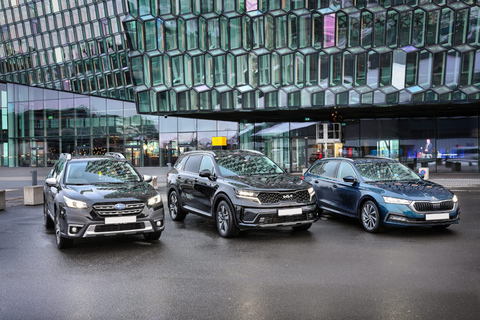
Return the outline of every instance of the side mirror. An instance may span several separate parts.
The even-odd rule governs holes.
[[[352,176],[347,176],[343,178],[344,182],[349,183],[355,183],[358,181]]]
[[[56,186],[57,182],[55,178],[49,178],[45,180],[45,182],[48,187],[52,187]]]
[[[216,176],[209,170],[207,169],[203,169],[205,170],[200,171],[199,176],[201,177],[205,177],[212,181],[214,181],[216,180]]]
[[[212,174],[210,170],[206,169],[203,170],[199,172],[199,176],[202,177],[210,178]]]
[[[152,181],[152,176],[148,175],[144,175],[143,177],[144,181],[148,183]]]

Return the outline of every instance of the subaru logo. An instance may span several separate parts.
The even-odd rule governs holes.
[[[124,210],[126,207],[126,205],[122,203],[117,203],[119,204],[116,204],[114,208],[117,210]]]
[[[287,195],[283,195],[283,199],[289,199],[293,198],[293,195],[291,194],[285,194]]]

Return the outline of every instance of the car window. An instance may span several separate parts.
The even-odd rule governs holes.
[[[374,181],[378,182],[393,181],[417,181],[420,179],[414,172],[403,165],[397,162],[373,161],[369,162],[365,162],[357,163],[355,166],[362,177],[366,181]]]
[[[188,158],[184,167],[184,171],[196,173],[200,172],[199,171],[199,167],[202,156],[200,155],[194,155],[196,156],[191,156]]]
[[[337,178],[341,180],[348,176],[353,176],[351,177],[357,178],[356,174],[351,164],[345,162],[341,162],[338,169]]]
[[[323,174],[323,166],[324,166],[326,162],[324,161],[314,164],[313,166],[310,170],[310,173],[317,175],[321,175],[322,172]]]
[[[174,166],[174,168],[178,170],[182,170],[183,166],[184,168],[185,163],[188,158],[188,156],[183,156],[183,155],[179,158],[178,158]]]
[[[339,161],[324,161],[320,163],[321,165],[313,167],[311,171],[314,175],[318,175],[322,177],[334,178],[335,176],[335,170],[337,166],[338,162]]]
[[[235,176],[239,175],[243,176],[247,175],[268,174],[282,174],[283,170],[271,160],[267,157],[263,155],[234,153],[232,154],[215,158],[221,174],[223,176]]]
[[[82,161],[70,162],[66,169],[65,178],[65,184],[72,184],[76,185],[89,184],[114,183],[136,182],[140,182],[141,178],[129,163],[125,161],[105,160],[95,160],[91,161]]]
[[[206,169],[209,170],[213,175],[215,171],[213,162],[210,157],[206,156],[203,156],[202,160],[200,164],[200,167],[199,172]]]

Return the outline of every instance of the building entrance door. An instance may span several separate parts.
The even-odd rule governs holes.
[[[126,158],[132,165],[136,167],[141,166],[141,151],[142,149],[140,145],[127,145],[129,146],[125,146],[125,151],[124,153]]]

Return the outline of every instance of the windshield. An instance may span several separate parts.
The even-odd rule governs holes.
[[[388,181],[409,181],[413,180],[417,181],[421,178],[413,172],[413,171],[401,164],[397,162],[385,162],[375,161],[371,162],[367,162],[354,164],[358,171],[365,181],[383,182]]]
[[[66,184],[82,185],[86,184],[115,183],[136,182],[142,181],[140,177],[128,162],[112,160],[91,160],[93,161],[70,162],[66,170],[65,181]]]
[[[219,157],[215,157],[220,170],[220,175],[225,176],[240,176],[262,174],[282,174],[283,170],[271,160],[267,157],[262,155],[240,154],[223,155]]]

